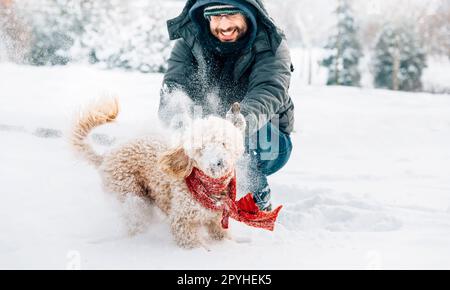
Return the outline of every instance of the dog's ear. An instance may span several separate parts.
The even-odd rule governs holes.
[[[167,152],[163,153],[159,160],[159,165],[162,171],[169,175],[173,176],[180,179],[184,178],[190,175],[192,171],[193,167],[193,162],[186,153],[183,147],[179,146],[178,148],[171,150]]]

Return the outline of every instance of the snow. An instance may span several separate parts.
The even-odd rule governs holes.
[[[96,130],[97,138],[115,146],[127,140],[156,130],[157,112],[162,75],[100,70],[82,66],[40,68],[1,63],[0,68],[0,231],[0,268],[29,269],[53,268],[116,269],[369,269],[450,268],[450,95],[394,92],[381,90],[335,87],[301,86],[300,75],[294,76],[291,94],[296,105],[297,128],[293,135],[294,152],[289,163],[282,171],[269,178],[274,194],[274,205],[284,204],[275,232],[270,233],[232,222],[231,229],[234,240],[210,243],[211,253],[203,249],[185,250],[178,248],[172,240],[167,222],[155,211],[150,230],[134,237],[127,236],[117,204],[101,190],[100,179],[95,170],[76,158],[69,149],[65,138],[74,112],[93,99],[103,95],[119,95],[122,112],[117,123]],[[97,141],[95,149],[102,151],[111,149]]]
[[[444,93],[442,92],[450,93],[450,74],[448,73],[450,70],[450,58],[443,56],[434,56],[428,58],[428,64],[427,68],[425,68],[423,76],[424,89],[427,91],[433,92]]]

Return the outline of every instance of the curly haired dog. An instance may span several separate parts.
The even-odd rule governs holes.
[[[184,132],[178,145],[174,147],[170,146],[167,141],[148,137],[132,141],[102,156],[96,153],[86,140],[89,134],[95,127],[115,121],[119,112],[117,99],[95,103],[79,114],[72,132],[71,143],[77,152],[85,159],[99,170],[105,191],[119,194],[120,201],[131,195],[136,196],[160,208],[169,218],[172,233],[177,244],[185,248],[191,248],[204,245],[199,234],[200,227],[205,225],[211,238],[220,240],[226,237],[226,232],[221,225],[221,213],[211,211],[201,206],[192,196],[184,180],[190,174],[194,167],[200,170],[212,178],[220,178],[234,169],[238,160],[244,152],[243,131],[245,127],[245,122],[234,122],[236,126],[232,122],[216,117],[194,120]]]

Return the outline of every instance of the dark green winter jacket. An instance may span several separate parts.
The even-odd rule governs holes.
[[[228,94],[227,99],[222,101],[222,106],[229,107],[235,101],[241,102],[241,110],[249,124],[250,134],[254,132],[265,124],[260,121],[262,116],[273,123],[279,123],[280,130],[288,135],[292,132],[294,123],[294,106],[288,92],[290,81],[292,66],[288,47],[284,35],[269,16],[260,0],[242,0],[252,5],[258,10],[258,27],[257,34],[252,46],[242,51],[236,61],[231,75],[235,83],[231,89],[235,89],[232,94]],[[168,122],[172,114],[167,112],[169,103],[172,96],[171,92],[175,89],[181,89],[198,105],[204,104],[206,95],[210,93],[208,69],[208,59],[206,59],[199,37],[203,37],[189,16],[189,10],[198,0],[188,0],[181,14],[177,17],[168,21],[168,32],[171,40],[177,40],[168,61],[168,69],[164,77],[164,82],[161,97],[159,112],[160,118],[164,121]]]

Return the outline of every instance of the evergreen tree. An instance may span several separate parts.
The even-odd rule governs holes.
[[[329,55],[321,62],[321,65],[328,68],[328,78],[327,85],[359,86],[361,77],[359,69],[359,61],[362,56],[362,50],[357,35],[357,27],[355,23],[352,10],[347,0],[338,0],[338,7],[335,13],[336,13],[338,21],[335,34],[330,37],[325,48],[329,51]]]
[[[426,55],[411,27],[407,25],[399,26],[395,26],[391,24],[387,24],[383,28],[379,36],[372,58],[372,70],[374,77],[375,87],[392,89],[392,90],[415,91],[422,89],[421,77],[423,70],[426,66]]]

